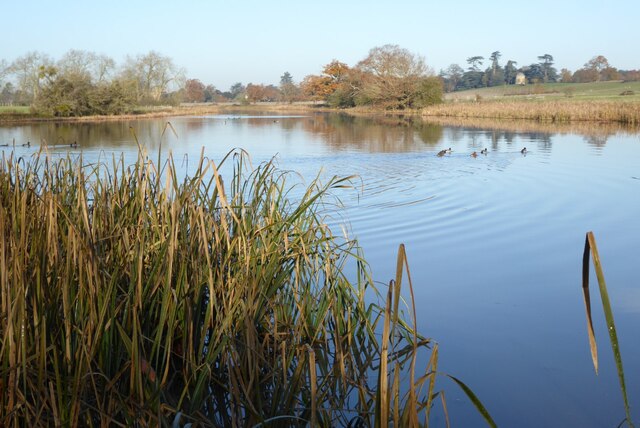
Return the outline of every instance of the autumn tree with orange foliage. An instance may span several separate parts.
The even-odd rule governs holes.
[[[349,107],[371,105],[386,109],[397,109],[420,108],[442,102],[443,87],[440,79],[426,65],[423,58],[395,45],[386,45],[371,49],[368,56],[352,68],[341,62],[335,60],[325,66],[321,75],[308,75],[301,84],[304,95],[309,99],[326,101],[332,107]]]
[[[255,84],[249,83],[246,88],[246,92],[247,99],[251,102],[265,102],[274,101],[278,98],[280,94],[279,89],[272,85]]]
[[[307,75],[301,84],[302,91],[304,95],[312,100],[321,101],[326,101],[338,89],[340,85],[348,75],[350,68],[345,64],[336,60],[334,60],[325,66],[321,75]]]

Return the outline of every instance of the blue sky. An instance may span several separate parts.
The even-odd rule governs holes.
[[[134,55],[154,50],[172,58],[176,64],[186,69],[188,78],[196,78],[224,90],[237,81],[244,83],[278,83],[280,75],[288,70],[298,82],[307,74],[318,74],[324,65],[335,58],[352,66],[365,57],[371,48],[389,43],[398,45],[422,56],[436,72],[452,63],[466,67],[465,58],[477,55],[487,57],[496,49],[502,53],[502,63],[511,58],[523,66],[537,61],[537,56],[548,53],[554,56],[557,68],[577,69],[595,55],[605,55],[613,66],[623,69],[640,68],[640,46],[637,35],[640,22],[640,1],[557,1],[541,0],[530,2],[481,0],[445,1],[338,1],[330,0],[302,1],[200,1],[94,0],[16,1],[3,0],[0,7],[3,18],[0,58],[10,61],[32,50],[44,52],[58,60],[68,49],[80,49],[107,54],[121,64],[127,54]]]

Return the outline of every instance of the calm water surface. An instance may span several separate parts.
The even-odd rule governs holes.
[[[325,176],[358,174],[362,181],[362,190],[340,192],[352,234],[359,239],[377,280],[385,284],[393,275],[398,244],[406,244],[416,293],[419,330],[440,343],[440,369],[464,380],[477,393],[500,426],[549,426],[614,427],[624,418],[621,396],[601,309],[592,278],[594,321],[600,348],[600,374],[596,376],[591,365],[581,291],[581,262],[585,231],[595,231],[615,314],[634,420],[640,421],[640,280],[640,136],[631,132],[594,129],[584,134],[550,129],[522,132],[430,124],[403,119],[354,118],[338,115],[280,116],[226,115],[170,119],[178,137],[169,130],[161,137],[165,121],[157,120],[87,124],[44,124],[0,128],[0,145],[16,140],[15,153],[25,156],[35,151],[42,141],[81,144],[77,149],[59,146],[50,150],[56,155],[82,154],[87,162],[121,153],[134,162],[138,150],[130,127],[150,153],[171,150],[183,169],[190,167],[181,161],[186,155],[194,164],[203,147],[207,157],[220,160],[233,147],[248,150],[255,164],[277,155],[279,165],[311,179],[322,169]],[[445,392],[453,426],[482,426],[482,420],[459,390],[443,378],[439,385]],[[475,159],[468,154],[486,147],[490,152]],[[441,158],[434,154],[450,146],[453,153]],[[440,411],[433,420],[437,427],[445,424]],[[526,146],[529,151],[524,157],[519,150]],[[19,145],[31,140],[30,149]]]

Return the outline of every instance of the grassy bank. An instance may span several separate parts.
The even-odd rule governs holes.
[[[560,123],[573,122],[619,123],[629,125],[640,125],[640,82],[616,82],[574,83],[554,83],[519,86],[508,85],[454,92],[446,94],[444,104],[433,106],[423,110],[422,115],[428,117],[472,118],[531,120],[534,121]]]
[[[331,193],[350,184],[348,179],[335,178],[323,185],[315,180],[299,197],[291,198],[288,176],[269,163],[249,169],[245,155],[237,153],[218,164],[201,159],[195,174],[180,180],[171,160],[160,167],[142,157],[131,167],[121,159],[90,167],[69,158],[53,161],[42,153],[29,160],[4,158],[0,166],[0,386],[0,424],[4,426],[152,426],[193,423],[203,426],[305,426],[343,426],[349,423],[411,425],[428,418],[435,396],[437,352],[397,314],[405,257],[398,258],[398,274],[381,303],[366,303],[365,292],[374,290],[370,274],[355,242],[332,235],[322,214],[335,203]],[[427,369],[414,382],[415,360],[419,349],[431,355]],[[231,172],[226,185],[218,171],[220,167]],[[400,384],[400,372],[411,379]]]
[[[479,98],[483,100],[499,100],[503,101],[510,100],[548,100],[583,101],[640,101],[640,82],[606,81],[608,82],[574,83],[559,83],[531,84],[522,86],[516,85],[504,85],[492,87],[472,89],[448,93],[444,96],[446,101],[475,101]]]

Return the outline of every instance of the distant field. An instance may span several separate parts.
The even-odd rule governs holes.
[[[528,100],[535,101],[573,100],[578,101],[596,100],[607,101],[640,101],[640,82],[629,82],[614,81],[610,82],[578,83],[561,83],[531,84],[523,86],[509,85],[487,88],[482,88],[462,91],[445,94],[445,99],[452,101],[474,101],[478,98],[488,101],[495,100],[503,101],[507,100],[516,101]]]
[[[0,114],[25,114],[30,112],[30,108],[27,106],[0,106]]]

